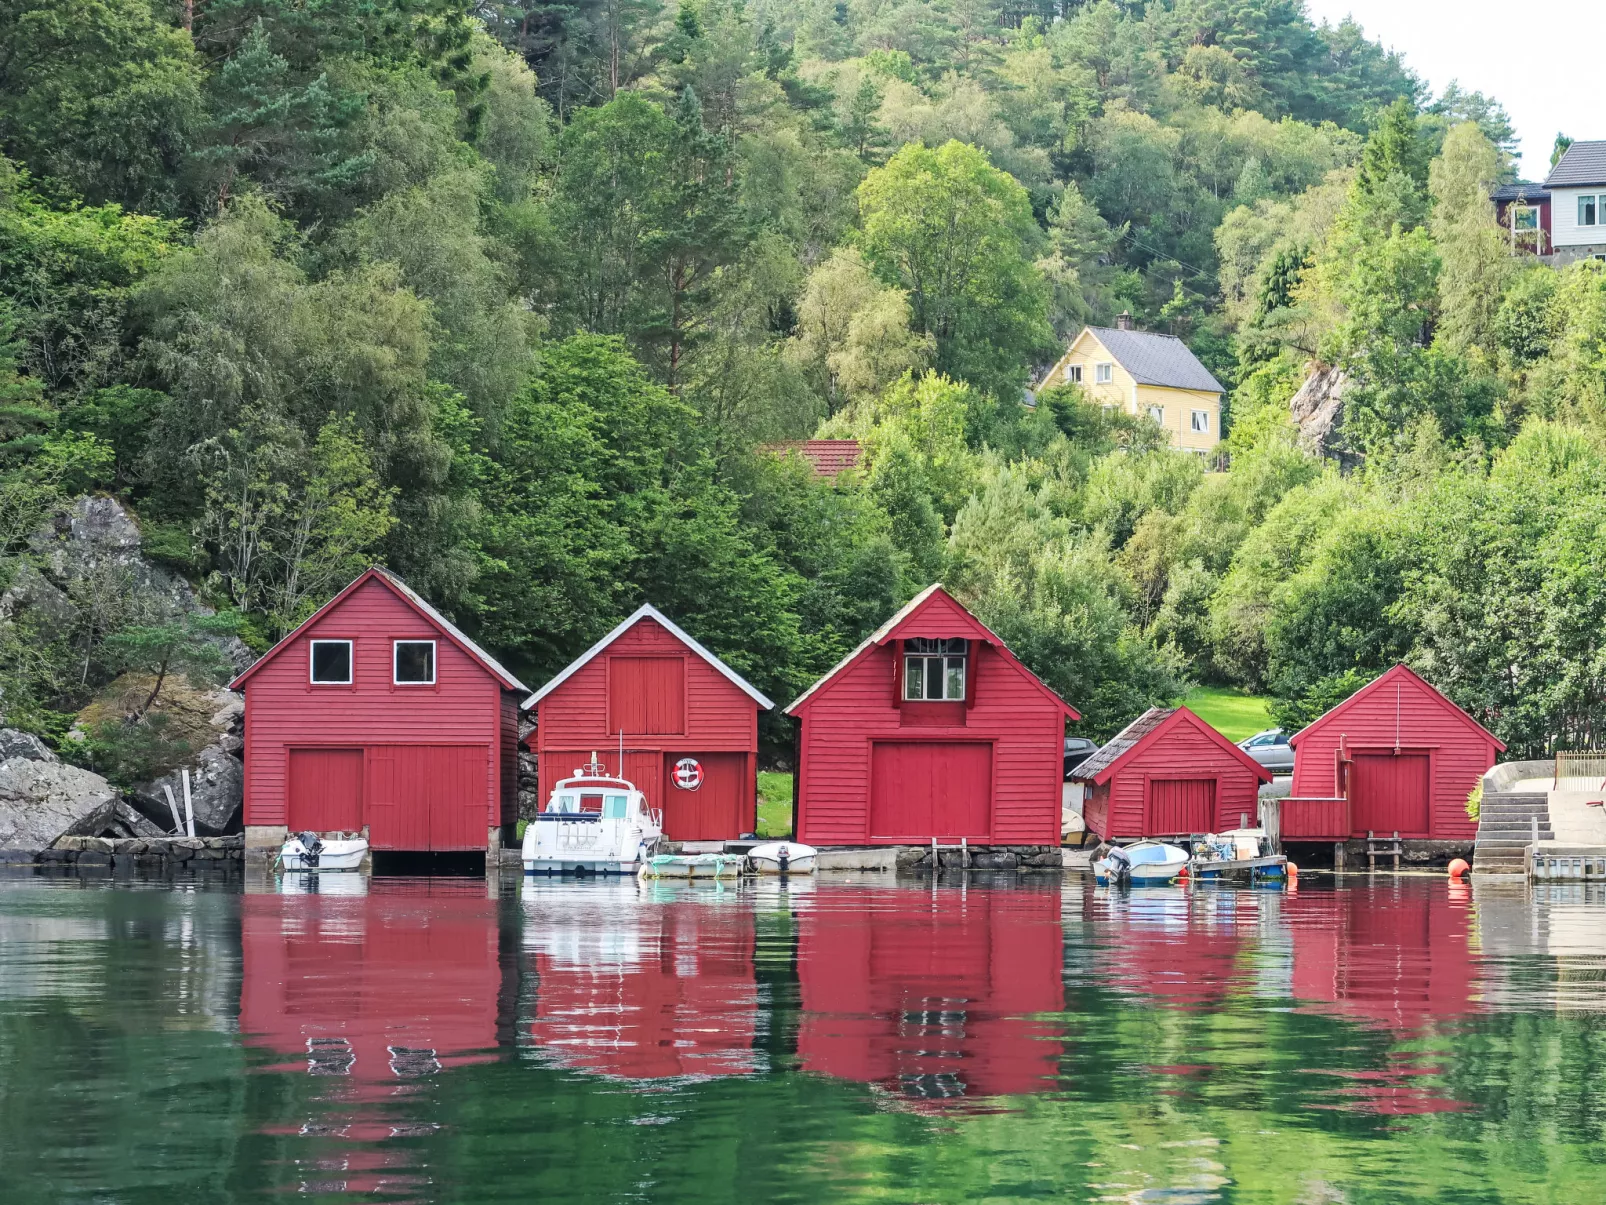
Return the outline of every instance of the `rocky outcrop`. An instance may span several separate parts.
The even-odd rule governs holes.
[[[1313,364],[1309,374],[1290,402],[1291,415],[1298,430],[1301,444],[1311,454],[1321,456],[1340,456],[1344,395],[1351,381],[1340,368]]]
[[[532,819],[540,810],[543,802],[540,797],[537,755],[527,747],[526,742],[533,738],[536,725],[524,716],[520,722],[520,732],[518,748],[517,789],[518,817],[525,820]]]
[[[197,836],[214,836],[237,830],[240,810],[243,802],[243,766],[239,759],[217,744],[201,750],[190,767],[191,798]],[[164,787],[170,789],[179,809],[180,818],[184,819],[184,797],[181,769],[136,787],[131,794],[141,813],[167,831],[172,827],[171,810]]]
[[[0,728],[0,762],[14,757],[43,762],[57,762],[59,758],[37,736],[10,728]]]
[[[98,833],[119,816],[120,793],[103,777],[68,764],[25,757],[11,757],[0,764],[0,848],[36,851],[48,848],[63,835]]]

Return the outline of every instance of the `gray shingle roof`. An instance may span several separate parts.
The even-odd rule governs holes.
[[[1536,203],[1550,199],[1550,193],[1540,185],[1528,182],[1519,181],[1499,187],[1491,195],[1491,200],[1497,202],[1522,201],[1529,203]]]
[[[1553,168],[1544,182],[1544,188],[1606,184],[1606,141],[1579,141],[1572,144]]]
[[[1222,393],[1225,389],[1180,339],[1170,335],[1113,328],[1089,327],[1091,331],[1129,374],[1140,384]]]
[[[1109,741],[1076,767],[1071,776],[1075,781],[1091,781],[1110,766],[1168,718],[1176,712],[1177,708],[1151,708],[1130,723]]]

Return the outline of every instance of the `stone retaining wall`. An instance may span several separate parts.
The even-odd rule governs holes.
[[[1063,865],[1063,853],[1059,845],[1030,845],[990,846],[970,845],[968,849],[944,848],[937,851],[938,867],[945,869],[969,868],[978,870],[1061,869]],[[898,869],[933,869],[933,850],[928,846],[896,846],[896,865]]]
[[[243,860],[244,840],[242,835],[220,837],[174,838],[113,838],[70,836],[59,838],[52,847],[35,855],[36,863],[121,869],[164,870],[182,867],[227,869],[241,867]]]

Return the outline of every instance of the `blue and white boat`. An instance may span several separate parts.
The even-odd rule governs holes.
[[[1140,841],[1131,845],[1113,847],[1106,856],[1092,865],[1098,885],[1120,885],[1143,886],[1166,885],[1177,879],[1189,865],[1190,853],[1180,847],[1157,841]]]

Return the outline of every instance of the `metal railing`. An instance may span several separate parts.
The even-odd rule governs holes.
[[[1592,751],[1558,751],[1555,756],[1553,789],[1566,789],[1561,786],[1565,782],[1573,784],[1573,790],[1594,790],[1606,783],[1606,752]]]

